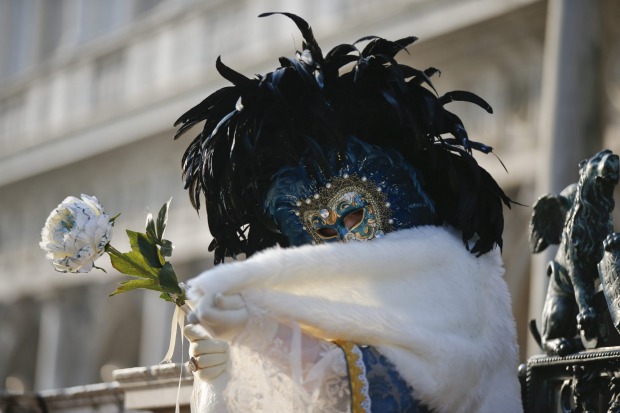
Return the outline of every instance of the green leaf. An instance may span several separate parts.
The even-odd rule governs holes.
[[[124,274],[144,278],[149,278],[156,281],[157,272],[148,265],[140,253],[133,251],[126,253],[122,253],[115,251],[108,251],[112,265],[116,270]]]
[[[165,292],[160,295],[160,298],[165,300],[166,301],[177,304],[176,303],[168,293]]]
[[[146,234],[152,238],[157,240],[157,237],[155,225],[152,214],[150,212],[147,214],[146,227]]]
[[[161,256],[157,247],[154,241],[145,234],[139,233],[138,236],[138,243],[139,249],[145,259],[149,265],[155,268],[160,268],[165,262]]]
[[[136,280],[132,280],[126,281],[120,283],[115,291],[109,295],[112,296],[120,294],[129,291],[142,288],[157,291],[161,291],[157,282],[153,279],[140,279]]]
[[[172,255],[173,249],[173,245],[170,240],[162,239],[160,243],[160,253],[165,257],[169,257]]]
[[[148,265],[156,269],[161,267],[165,261],[159,252],[154,240],[144,233],[143,233],[126,230],[129,238],[132,251],[138,253],[143,256],[144,259]]]
[[[139,233],[134,231],[128,230],[126,230],[132,250],[135,252],[140,252],[138,244],[138,235]]]
[[[161,289],[166,292],[172,294],[182,294],[183,292],[181,288],[179,287],[177,278],[172,266],[169,262],[166,262],[164,266],[159,270],[158,278]]]
[[[168,217],[168,212],[169,208],[172,198],[170,198],[167,203],[162,206],[158,214],[156,225],[156,231],[157,237],[156,235],[157,240],[161,242],[166,228]]]

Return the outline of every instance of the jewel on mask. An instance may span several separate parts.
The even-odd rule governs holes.
[[[310,204],[311,203],[311,199],[309,198],[308,197],[305,201],[306,204]]]
[[[314,199],[319,199],[319,194],[318,193],[313,195]]]
[[[349,177],[349,174],[345,173],[344,175],[343,173],[343,178],[346,179],[350,178]]]
[[[301,201],[296,201],[296,203],[295,203],[297,207],[300,207],[302,205]]]
[[[331,183],[327,183],[326,185],[326,189],[327,187],[328,189],[332,187],[332,184]]]
[[[366,178],[365,176],[360,179],[364,182],[368,181],[367,180],[367,176]]]
[[[324,208],[319,211],[319,212],[322,218],[327,219],[329,216],[330,215],[329,210],[328,210]]]

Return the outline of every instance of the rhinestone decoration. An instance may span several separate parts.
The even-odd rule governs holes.
[[[346,179],[350,178],[349,177],[349,174],[345,173],[344,175],[343,173],[343,178]]]
[[[328,210],[324,208],[320,210],[319,213],[324,219],[327,219],[329,216],[329,210]]]
[[[314,199],[319,199],[319,197],[320,197],[318,193],[313,195]]]
[[[311,203],[311,199],[309,198],[308,197],[305,201],[306,204],[310,204]]]
[[[326,185],[326,189],[327,187],[328,189],[332,187],[332,184],[331,183],[327,183]]]
[[[300,201],[298,201],[295,203],[297,207],[300,207],[302,204],[302,202]]]

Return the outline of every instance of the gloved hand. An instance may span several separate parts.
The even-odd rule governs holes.
[[[189,355],[190,353],[190,369],[194,372],[194,376],[199,378],[204,381],[209,381],[214,379],[223,373],[226,369],[229,357],[228,352],[229,344],[225,341],[219,340],[211,338],[206,330],[199,324],[187,324],[183,330],[183,334],[190,342]]]
[[[240,294],[228,295],[224,295],[220,293],[212,295],[204,295],[198,301],[193,312],[188,315],[188,322],[193,324],[199,323],[215,338],[225,340],[230,342],[240,331],[245,325],[248,319],[248,313],[246,305]]]

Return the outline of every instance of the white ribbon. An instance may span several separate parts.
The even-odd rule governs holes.
[[[180,413],[180,393],[182,381],[184,363],[184,359],[183,355],[184,351],[184,342],[182,339],[181,352],[181,365],[178,384],[176,401],[175,406],[175,413]],[[182,330],[183,328],[182,324],[184,324],[184,320],[179,325]]]
[[[175,306],[175,309],[172,318],[170,334],[170,340],[168,350],[160,364],[167,363],[172,363],[172,359],[175,350],[177,331],[177,325],[180,331],[183,331],[185,324],[185,316],[193,310],[186,304],[182,306]],[[175,413],[180,413],[180,393],[183,375],[184,359],[184,343],[182,339],[181,348],[181,365],[177,393],[175,408]]]
[[[184,327],[185,323],[185,309],[181,312],[181,307],[175,305],[175,309],[172,318],[170,334],[170,340],[168,350],[166,354],[160,364],[168,363],[172,363],[172,358],[175,350],[177,331],[177,326],[182,331]]]

